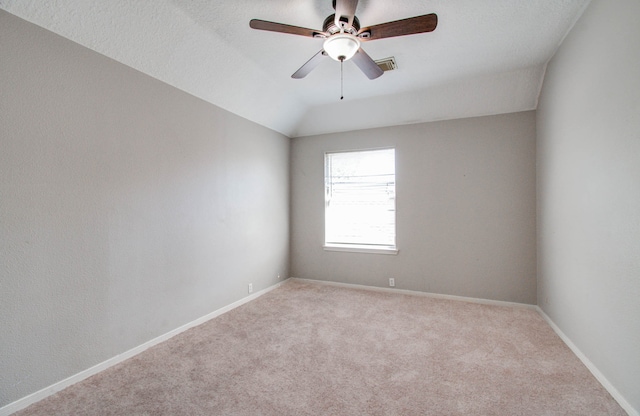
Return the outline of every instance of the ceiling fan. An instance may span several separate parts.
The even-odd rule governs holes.
[[[337,61],[343,62],[351,59],[369,79],[375,79],[382,75],[383,71],[375,62],[359,45],[364,42],[380,39],[429,32],[433,31],[437,25],[437,15],[433,13],[361,28],[360,23],[355,13],[359,0],[333,0],[333,7],[336,13],[327,17],[324,22],[322,31],[256,19],[250,20],[250,27],[256,29],[325,39],[322,50],[317,53],[291,76],[296,79],[304,78],[328,56]]]

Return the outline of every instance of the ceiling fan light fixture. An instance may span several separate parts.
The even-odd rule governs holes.
[[[345,61],[350,59],[353,57],[360,47],[360,42],[356,36],[346,33],[338,33],[327,38],[324,43],[323,47],[326,53],[333,59],[337,61]]]

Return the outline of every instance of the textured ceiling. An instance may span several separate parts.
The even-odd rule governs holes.
[[[327,59],[303,80],[291,79],[291,74],[322,48],[322,40],[249,29],[249,19],[257,18],[321,30],[323,20],[332,13],[331,0],[236,0],[232,1],[194,0],[0,0],[0,8],[239,115],[292,137],[357,129],[513,112],[535,109],[546,65],[590,0],[395,0],[360,0],[356,14],[364,26],[430,13],[438,14],[438,27],[434,32],[366,42],[362,46],[373,59],[395,56],[399,68],[372,81],[366,78],[351,61],[344,64],[344,100],[340,101],[340,63]]]

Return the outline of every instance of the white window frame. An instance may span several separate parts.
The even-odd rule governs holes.
[[[337,251],[363,253],[367,253],[390,254],[394,255],[398,253],[397,242],[397,226],[396,205],[395,201],[396,191],[395,152],[395,147],[386,147],[382,148],[364,149],[324,152],[324,190],[325,194],[324,219],[324,244],[323,246],[326,251]],[[394,240],[393,244],[377,244],[373,243],[369,244],[365,243],[360,244],[340,242],[327,242],[327,211],[329,200],[328,181],[329,177],[328,156],[334,154],[380,151],[383,150],[394,150],[394,195],[393,214]]]

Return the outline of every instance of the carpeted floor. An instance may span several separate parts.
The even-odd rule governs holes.
[[[19,415],[386,415],[626,415],[623,410],[537,313],[532,309],[501,307],[407,295],[338,287],[292,279],[280,287],[252,301],[25,409]]]

